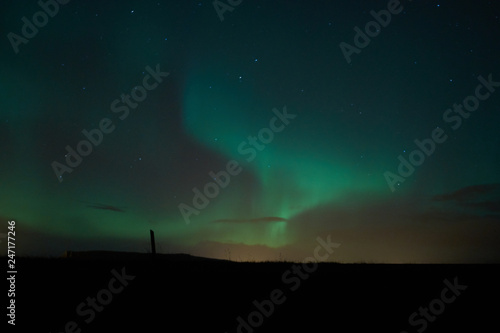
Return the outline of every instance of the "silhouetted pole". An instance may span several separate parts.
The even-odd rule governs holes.
[[[156,253],[155,240],[154,235],[154,231],[152,230],[150,230],[151,246],[152,255],[155,255]]]

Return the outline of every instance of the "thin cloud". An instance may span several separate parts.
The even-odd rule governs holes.
[[[460,205],[465,207],[478,208],[486,210],[492,212],[496,212],[500,213],[500,200],[496,201],[485,201],[479,202],[465,203],[461,203]]]
[[[118,212],[125,212],[124,210],[115,206],[102,204],[91,204],[86,206],[89,208],[93,208],[95,209],[108,210]]]
[[[435,196],[433,198],[434,201],[454,201],[461,202],[475,198],[478,195],[488,193],[500,188],[500,184],[483,184],[479,185],[474,185],[462,188],[454,192]]]
[[[481,185],[476,185],[465,187],[454,192],[446,194],[438,195],[432,198],[434,201],[443,202],[449,202],[457,207],[474,209],[479,210],[474,213],[479,215],[479,211],[483,210],[492,213],[500,213],[500,184],[483,184]]]
[[[215,220],[212,222],[221,223],[243,223],[268,222],[284,222],[288,220],[280,217],[260,217],[262,218],[246,219],[221,219]]]

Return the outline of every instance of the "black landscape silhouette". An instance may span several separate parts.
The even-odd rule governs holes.
[[[498,308],[495,304],[498,297],[498,265],[420,264],[353,264],[319,263],[313,272],[314,265],[308,263],[308,274],[299,263],[285,262],[236,262],[198,257],[185,254],[161,254],[103,251],[73,252],[68,250],[61,258],[17,258],[17,267],[23,273],[17,275],[16,288],[16,331],[36,327],[39,332],[65,332],[65,327],[83,332],[161,331],[212,332],[357,332],[374,331],[397,332],[416,332],[424,327],[424,317],[415,315],[413,327],[408,318],[421,307],[428,308],[431,301],[440,298],[446,281],[467,287],[436,316],[429,314],[434,321],[426,321],[425,332],[452,332],[469,327],[479,331],[494,323]],[[100,290],[109,289],[110,281],[118,274],[125,276],[124,288],[116,279],[110,287],[120,291],[115,294]],[[97,299],[97,311],[87,304],[88,297]],[[446,299],[453,299],[453,292],[447,292]],[[272,298],[280,302],[270,306]],[[99,298],[108,304],[99,304]]]

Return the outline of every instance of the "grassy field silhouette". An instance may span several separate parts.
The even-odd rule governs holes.
[[[141,332],[174,330],[214,332],[315,332],[321,330],[359,332],[368,331],[405,332],[450,332],[469,327],[478,330],[493,322],[498,309],[495,301],[499,295],[497,265],[381,264],[345,264],[327,263],[305,266],[299,263],[285,262],[237,262],[197,257],[185,254],[162,254],[122,253],[106,251],[95,251],[84,253],[74,252],[66,258],[17,258],[16,305],[16,330],[35,327],[39,332],[114,332],[136,330]],[[414,325],[409,324],[409,317],[421,307],[428,307],[432,300],[440,297],[446,279],[451,282],[455,279],[467,288],[440,312],[424,325],[420,315],[414,318]],[[115,276],[122,273],[129,277],[122,289]],[[96,311],[89,305],[83,306],[90,297],[96,299]],[[117,293],[101,292],[110,288],[121,291]],[[450,291],[445,297],[453,298]]]

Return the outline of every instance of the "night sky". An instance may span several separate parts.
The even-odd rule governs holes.
[[[318,236],[341,244],[328,261],[353,262],[500,262],[500,70],[499,61],[500,4],[496,1],[228,1],[190,1],[66,1],[56,7],[48,0],[45,15],[37,1],[10,1],[1,3],[0,84],[0,221],[5,234],[8,220],[16,220],[16,250],[18,255],[59,256],[66,250],[93,250],[148,251],[150,228],[156,232],[157,251],[238,260],[299,260],[312,255]]]

